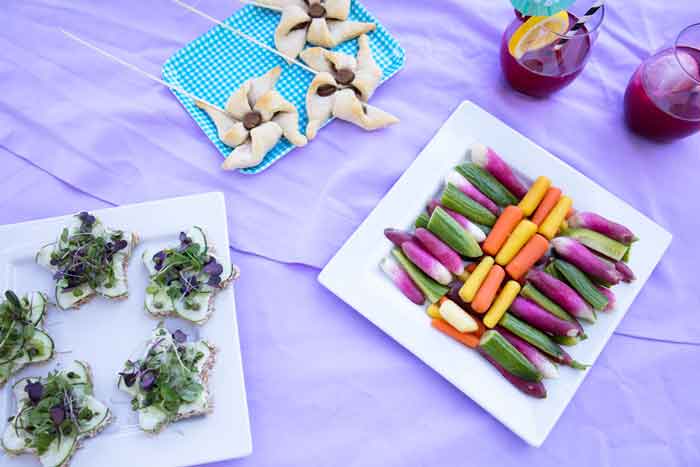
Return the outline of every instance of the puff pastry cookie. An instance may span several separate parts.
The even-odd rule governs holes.
[[[307,138],[299,132],[298,125],[299,117],[297,108],[274,89],[282,70],[279,66],[272,69],[263,76],[246,81],[240,88],[229,97],[225,107],[226,112],[197,100],[196,105],[207,113],[216,125],[219,137],[224,144],[235,148],[222,164],[224,170],[253,167],[259,164],[265,156],[279,141],[282,135],[297,147],[307,145]]]
[[[333,116],[352,123],[366,130],[375,130],[399,122],[398,118],[367,103],[380,83],[382,72],[372,56],[368,36],[362,35],[358,40],[359,47],[357,57],[320,48],[310,48],[303,51],[300,56],[309,66],[319,71],[309,88],[306,99],[307,111],[309,120],[306,131],[307,139],[313,139],[324,122]]]
[[[304,48],[306,43],[327,48],[332,48],[344,42],[355,38],[376,28],[375,24],[347,20],[350,10],[350,0],[259,0],[255,3],[263,7],[267,6],[281,10],[282,16],[275,33],[275,44],[278,50],[288,56],[296,58]]]

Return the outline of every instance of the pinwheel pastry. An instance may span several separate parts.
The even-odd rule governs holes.
[[[134,247],[138,242],[137,234],[107,228],[94,216],[86,212],[82,212],[74,216],[70,224],[63,228],[56,242],[43,246],[36,256],[36,262],[53,272],[55,281],[55,296],[58,307],[62,309],[77,308],[97,295],[113,299],[124,299],[128,297],[127,271],[129,258]]]
[[[229,97],[225,107],[225,111],[200,101],[196,101],[196,105],[207,113],[213,121],[217,129],[219,137],[224,144],[235,148],[221,166],[225,170],[254,167],[259,164],[265,156],[279,141],[282,135],[297,147],[307,145],[307,138],[298,130],[298,109],[278,92],[274,88],[281,74],[281,67],[275,67],[264,75],[247,81]]]
[[[196,324],[204,324],[214,312],[214,300],[217,293],[223,289],[238,276],[238,269],[225,262],[221,261],[214,256],[213,247],[200,227],[194,226],[187,233],[180,232],[178,245],[154,252],[148,249],[144,251],[142,258],[150,277],[150,282],[146,289],[145,309],[152,315],[157,317],[178,316]]]
[[[9,419],[2,438],[2,448],[11,455],[32,453],[38,456],[43,467],[67,467],[83,440],[95,436],[107,426],[112,420],[111,410],[93,396],[93,383],[90,369],[86,362],[76,361],[67,368],[49,373],[45,378],[30,377],[22,379],[13,386],[13,393],[17,403],[17,414]]]
[[[368,131],[379,129],[398,122],[398,118],[367,103],[379,84],[382,76],[382,71],[373,58],[368,36],[363,34],[358,40],[358,52],[356,57],[319,48],[310,48],[303,51],[300,56],[309,66],[319,71],[309,87],[306,100],[307,110],[309,120],[306,131],[308,140],[314,139],[324,122],[333,116],[352,123]]]
[[[207,386],[210,373],[214,365],[216,356],[216,348],[205,340],[189,341],[188,336],[180,329],[172,333],[161,323],[154,331],[140,358],[134,361],[128,359],[119,375],[118,387],[132,398],[131,407],[138,415],[138,422],[141,429],[150,433],[158,433],[171,423],[188,418],[208,414],[212,409],[209,390]]]
[[[10,377],[26,366],[35,363],[44,362],[52,358],[54,354],[54,343],[52,339],[43,328],[48,302],[47,298],[42,292],[34,292],[20,298],[13,291],[7,290],[5,294],[5,300],[0,301],[0,388],[4,385]]]
[[[278,50],[289,57],[296,58],[304,48],[306,43],[328,48],[332,48],[344,42],[355,38],[365,33],[373,31],[376,27],[373,23],[347,21],[350,11],[350,0],[258,0],[256,4],[282,11],[282,16],[275,33],[275,43]]]

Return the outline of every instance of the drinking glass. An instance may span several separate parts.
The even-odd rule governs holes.
[[[509,50],[509,41],[515,32],[528,18],[515,11],[515,17],[506,29],[502,37],[500,55],[501,66],[507,82],[516,90],[534,97],[545,97],[569,85],[582,71],[590,55],[592,47],[596,40],[605,15],[605,7],[601,7],[577,30],[575,35],[565,40],[565,33],[557,33],[546,25],[538,26],[537,34],[551,36],[551,43],[538,49],[529,51],[519,58],[514,57]],[[577,2],[568,9],[569,23],[568,29],[572,28],[589,9],[591,3]]]
[[[645,137],[655,140],[665,142],[685,137],[700,131],[700,22],[682,30],[671,47],[664,48],[643,62],[634,73],[628,85],[625,95],[625,114],[628,125],[633,131]]]

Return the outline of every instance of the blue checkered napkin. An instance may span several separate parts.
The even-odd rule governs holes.
[[[162,73],[164,81],[177,85],[210,102],[224,106],[229,96],[248,79],[262,75],[276,65],[282,66],[283,72],[276,88],[284,97],[297,106],[300,116],[300,130],[304,133],[308,121],[305,105],[305,96],[313,77],[310,73],[297,66],[288,64],[280,57],[247,41],[218,25],[177,52],[164,63]],[[383,71],[383,82],[403,68],[405,53],[398,43],[378,21],[357,0],[352,0],[349,20],[377,23],[377,29],[369,34],[373,56]],[[274,31],[280,19],[280,13],[253,6],[245,6],[224,22],[274,47]],[[233,150],[219,140],[215,126],[205,112],[197,108],[192,99],[172,91],[208,137],[226,158]],[[295,147],[283,138],[266,156],[259,166],[240,170],[244,173],[255,174],[263,171]],[[357,40],[340,44],[335,50],[354,55],[357,53]]]

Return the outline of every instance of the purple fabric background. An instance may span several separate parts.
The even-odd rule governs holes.
[[[622,124],[621,97],[630,74],[647,54],[670,40],[683,27],[700,18],[696,0],[668,2],[610,0],[606,24],[587,69],[571,87],[543,102],[514,94],[501,80],[497,51],[500,34],[513,15],[506,0],[364,1],[407,49],[407,67],[378,91],[373,103],[401,116],[402,124],[370,136],[341,122],[332,123],[310,146],[296,151],[258,177],[219,172],[220,156],[167,90],[132,74],[69,41],[56,28],[63,27],[97,43],[157,74],[162,63],[176,50],[211,27],[167,0],[127,1],[6,1],[0,11],[0,223],[9,223],[101,207],[213,190],[226,193],[234,260],[243,269],[237,295],[255,453],[248,458],[216,466],[528,465],[639,465],[688,466],[700,464],[700,333],[696,266],[700,258],[696,235],[700,228],[694,201],[699,198],[700,136],[668,145],[651,144],[630,134]],[[530,448],[431,370],[316,283],[316,275],[462,100],[469,98],[647,214],[675,235],[671,248],[542,449]],[[239,6],[235,1],[202,0],[195,5],[222,19]]]

